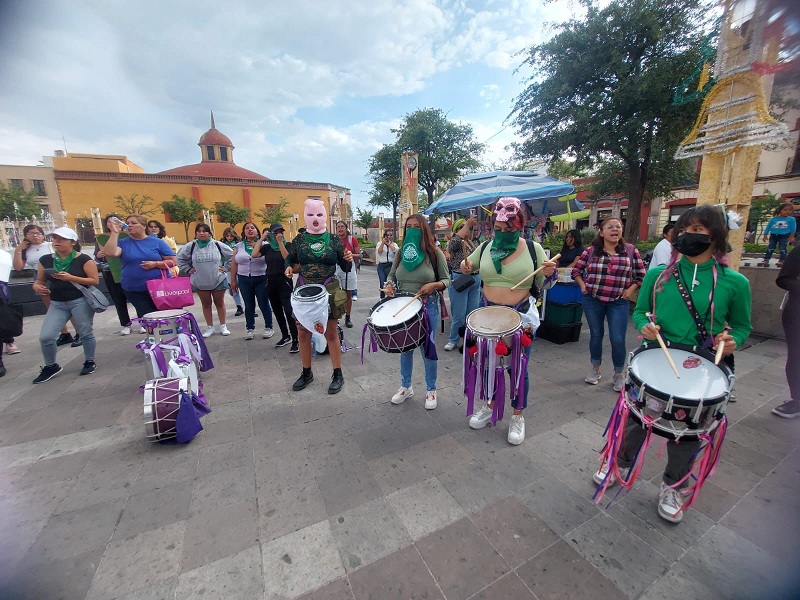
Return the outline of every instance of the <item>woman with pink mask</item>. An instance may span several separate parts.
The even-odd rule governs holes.
[[[344,382],[341,366],[341,349],[338,334],[337,322],[345,313],[346,296],[342,293],[335,275],[337,264],[344,273],[351,270],[353,257],[351,252],[345,249],[339,237],[327,231],[327,212],[324,202],[320,200],[307,199],[304,206],[304,214],[306,231],[294,238],[285,261],[285,277],[292,278],[294,265],[300,264],[298,285],[317,284],[325,286],[329,294],[328,320],[324,330],[324,335],[329,348],[333,369],[332,380],[328,388],[328,394],[335,394],[342,390]],[[298,321],[298,333],[301,359],[303,368],[301,375],[294,383],[292,388],[295,392],[304,389],[314,378],[311,368],[312,354],[312,332]]]

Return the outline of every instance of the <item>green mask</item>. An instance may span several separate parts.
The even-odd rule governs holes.
[[[273,251],[278,251],[281,249],[280,248],[275,235],[271,233],[270,233],[268,237],[269,244]]]
[[[501,273],[502,268],[501,261],[513,253],[517,249],[520,237],[520,231],[499,231],[495,230],[494,237],[490,250],[490,255],[497,273]]]
[[[421,247],[421,241],[422,233],[420,229],[410,227],[406,230],[401,253],[402,264],[407,271],[412,271],[423,262],[425,256]]]

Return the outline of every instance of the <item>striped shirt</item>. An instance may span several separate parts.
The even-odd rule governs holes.
[[[632,244],[626,244],[626,252],[610,256],[604,249],[598,254],[594,246],[590,246],[583,252],[572,270],[572,278],[582,277],[590,295],[603,302],[612,302],[618,300],[626,289],[635,283],[641,285],[645,274],[644,264],[637,249]]]

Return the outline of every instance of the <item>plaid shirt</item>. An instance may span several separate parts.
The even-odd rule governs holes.
[[[611,256],[604,249],[599,255],[593,246],[589,246],[582,254],[571,271],[573,279],[579,276],[583,279],[589,294],[598,300],[605,302],[612,302],[618,300],[626,289],[635,283],[641,285],[645,274],[644,264],[637,249],[630,244],[626,244],[626,252]]]

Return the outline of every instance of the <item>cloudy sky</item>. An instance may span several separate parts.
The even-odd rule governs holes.
[[[57,148],[80,153],[123,154],[150,173],[200,161],[197,139],[208,128],[213,108],[217,128],[232,139],[236,164],[275,179],[329,182],[351,188],[355,204],[365,208],[368,196],[367,159],[383,144],[395,140],[391,131],[404,115],[426,106],[445,110],[451,120],[471,124],[479,140],[490,145],[485,161],[499,161],[509,156],[504,149],[514,138],[513,129],[504,122],[528,72],[514,72],[522,60],[516,53],[548,37],[548,25],[579,9],[572,0],[359,0],[231,0],[221,1],[83,0],[1,0],[0,9],[0,164],[33,165]]]

